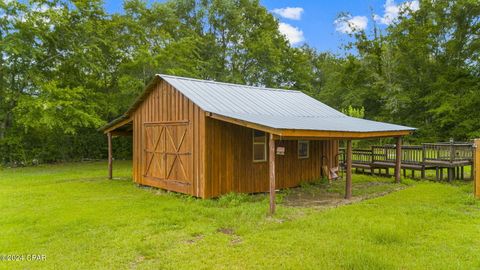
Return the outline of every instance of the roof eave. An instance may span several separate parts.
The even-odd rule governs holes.
[[[365,139],[376,138],[397,137],[406,136],[412,134],[414,130],[402,130],[380,131],[334,131],[312,130],[300,130],[284,129],[279,132],[278,136],[284,138],[293,138],[297,137],[308,138],[342,139],[348,140],[349,139]]]
[[[365,139],[371,138],[394,137],[404,136],[409,135],[415,131],[415,129],[411,128],[400,130],[392,130],[384,131],[386,130],[372,131],[340,131],[318,130],[290,129],[282,129],[263,125],[217,114],[209,112],[207,112],[205,116],[215,119],[259,130],[273,134],[278,138],[306,138],[306,137],[314,139]]]
[[[96,130],[103,132],[105,134],[110,132],[131,122],[132,121],[130,117],[126,115],[121,115],[121,116],[115,119],[103,126]]]

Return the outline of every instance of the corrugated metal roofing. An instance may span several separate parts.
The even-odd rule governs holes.
[[[287,129],[310,130],[356,132],[371,132],[415,130],[414,128],[398,125],[350,117],[299,91],[248,86],[195,79],[159,74],[158,76],[166,81],[205,111],[228,117],[279,129]]]

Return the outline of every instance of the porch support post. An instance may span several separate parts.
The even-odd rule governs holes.
[[[352,195],[352,142],[351,140],[347,140],[346,159],[346,180],[345,195],[345,199],[351,199]]]
[[[112,179],[112,135],[109,131],[107,134],[108,146],[108,179]]]
[[[270,132],[269,137],[269,153],[268,157],[269,163],[269,182],[270,204],[270,209],[269,211],[272,216],[275,212],[275,141],[273,136]]]
[[[395,181],[396,183],[400,183],[401,181],[401,172],[400,174],[401,169],[402,151],[401,146],[402,148],[402,137],[397,137],[396,144],[396,151],[395,170]]]
[[[474,181],[474,194],[476,198],[480,198],[480,139],[476,139],[474,140],[473,157],[473,163],[471,172],[471,176]]]

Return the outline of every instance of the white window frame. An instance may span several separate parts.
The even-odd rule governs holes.
[[[267,133],[259,130],[252,130],[252,155],[253,161],[254,163],[265,162],[267,161]],[[255,145],[260,145],[263,144],[264,148],[263,146],[264,155],[263,159],[259,160],[261,159],[256,160],[255,157]],[[262,142],[255,142],[255,131],[263,132],[264,134],[264,141]]]
[[[310,152],[310,141],[306,140],[298,140],[297,147],[297,153],[298,159],[308,159],[310,155],[309,156]],[[307,152],[306,156],[301,156],[300,153],[300,144],[303,144],[304,142],[307,146]]]

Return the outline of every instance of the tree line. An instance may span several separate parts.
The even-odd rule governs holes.
[[[147,4],[139,0],[123,1],[124,13],[108,14],[101,0],[63,1],[35,1],[0,1],[0,162],[18,164],[105,157],[105,137],[96,129],[124,112],[155,74],[160,73],[237,83],[300,90],[339,110],[360,112],[365,118],[413,126],[420,129],[410,140],[414,142],[446,140],[452,137],[458,140],[480,137],[479,23],[480,5],[477,0],[422,0],[418,11],[400,15],[398,22],[382,30],[375,25],[371,31],[354,31],[352,42],[344,44],[345,54],[340,55],[319,51],[306,45],[294,48],[278,30],[278,20],[256,0],[186,0]],[[115,157],[130,158],[130,139],[116,139]]]

